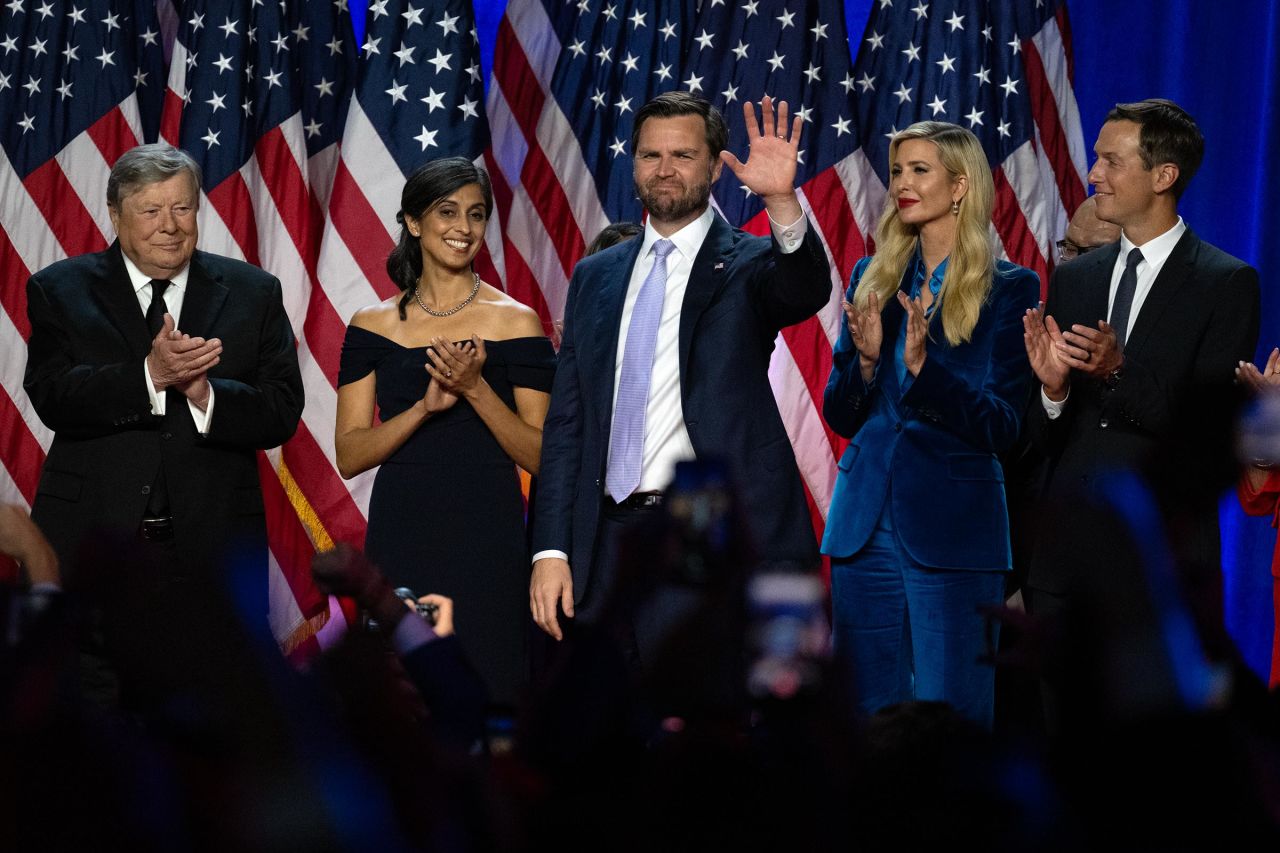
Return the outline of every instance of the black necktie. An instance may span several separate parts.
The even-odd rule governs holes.
[[[163,318],[168,309],[163,297],[164,292],[170,284],[169,280],[152,279],[150,283],[152,288],[151,300],[146,312],[146,319],[150,333],[153,338],[157,335],[163,326]]]
[[[1125,269],[1120,279],[1111,313],[1110,324],[1116,333],[1118,346],[1123,347],[1126,339],[1133,300],[1136,292],[1137,282],[1136,267],[1144,258],[1139,248],[1133,248],[1128,255]]]
[[[163,297],[164,292],[170,284],[170,280],[154,279],[150,282],[152,289],[151,299],[146,312],[146,319],[151,336],[155,337],[163,327],[163,318],[168,309]],[[159,518],[169,516],[170,512],[166,480],[163,462],[162,461],[148,497],[146,512],[147,518]],[[166,405],[166,409],[174,402],[170,399]]]

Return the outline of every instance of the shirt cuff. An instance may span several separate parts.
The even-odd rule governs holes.
[[[1042,385],[1040,391],[1040,397],[1042,405],[1047,415],[1050,420],[1056,420],[1062,413],[1069,398],[1069,389],[1066,397],[1062,400],[1056,402],[1049,399],[1046,394]]]
[[[548,558],[559,558],[568,561],[568,556],[565,552],[557,550],[543,550],[534,554],[531,562],[535,563],[541,559]]]
[[[187,401],[194,422],[198,433],[205,435],[209,432],[209,428],[214,407],[214,403],[215,397],[212,385],[210,383],[209,396],[206,403],[206,407],[203,412],[190,400]]]
[[[393,648],[399,656],[404,656],[425,645],[437,639],[438,636],[429,624],[415,612],[410,612],[399,622],[390,639]]]
[[[144,356],[143,364],[144,372],[144,379],[150,401],[150,409],[152,414],[156,416],[163,416],[165,413],[165,394],[157,390],[150,374],[147,360]]]
[[[802,213],[799,219],[789,225],[781,225],[769,217],[766,209],[766,215],[769,219],[772,235],[781,248],[783,254],[789,254],[797,250],[803,242],[808,230],[808,224],[806,216]]]

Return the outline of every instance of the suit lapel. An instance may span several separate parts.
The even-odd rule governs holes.
[[[693,333],[698,321],[722,286],[736,240],[735,232],[717,213],[692,265],[681,309],[679,336],[679,373],[682,378],[687,375],[688,360],[692,345]]]
[[[1089,255],[1085,262],[1093,265],[1082,278],[1081,285],[1084,291],[1084,302],[1080,322],[1096,327],[1097,320],[1109,320],[1109,307],[1111,278],[1120,250],[1120,243],[1116,243],[1096,250]]]
[[[103,256],[104,261],[99,278],[92,289],[93,297],[99,300],[105,312],[137,356],[143,355],[150,350],[150,336],[147,329],[146,320],[124,262],[118,242],[114,242]]]
[[[221,280],[221,276],[208,270],[202,252],[196,252],[191,262],[187,283],[187,291],[184,296],[179,327],[183,332],[194,337],[210,337],[215,320],[227,297],[229,290]]]
[[[880,362],[877,379],[883,391],[886,402],[897,412],[898,402],[902,395],[896,363],[896,351],[901,334],[905,312],[895,294],[881,310],[882,338]],[[909,265],[900,284],[899,292],[910,293],[910,283],[908,277],[911,273]]]
[[[583,282],[584,286],[597,288],[598,307],[592,326],[592,342],[583,352],[598,353],[599,357],[590,367],[601,372],[595,385],[601,412],[611,413],[617,360],[617,351],[622,314],[629,282],[640,251],[642,239],[635,239],[627,242],[625,251],[615,253],[609,264],[596,275],[594,282]]]
[[[1126,350],[1135,354],[1139,353],[1159,323],[1161,316],[1172,302],[1193,271],[1200,240],[1188,229],[1178,241],[1146,296],[1125,346]]]

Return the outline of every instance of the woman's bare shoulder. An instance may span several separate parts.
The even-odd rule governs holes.
[[[485,285],[486,290],[485,301],[496,321],[494,331],[498,333],[488,337],[496,339],[537,336],[545,335],[540,317],[533,309],[500,290],[489,285]]]
[[[402,295],[398,294],[385,300],[359,309],[351,318],[349,325],[386,336],[400,321],[398,304]]]

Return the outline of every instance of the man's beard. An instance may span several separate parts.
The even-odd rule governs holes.
[[[700,212],[707,206],[710,196],[710,174],[709,170],[706,179],[685,189],[681,194],[662,193],[636,182],[635,189],[651,219],[659,221],[676,221]],[[662,185],[663,181],[655,177],[650,180],[649,185]],[[672,184],[669,178],[667,184]]]

